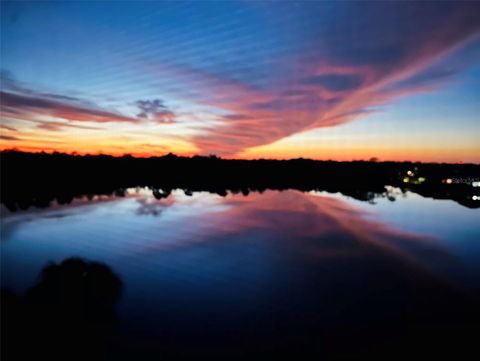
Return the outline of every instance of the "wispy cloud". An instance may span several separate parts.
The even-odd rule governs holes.
[[[35,94],[35,95],[3,91],[0,93],[1,101],[1,110],[4,115],[16,119],[34,119],[40,116],[48,116],[73,121],[84,121],[101,123],[112,122],[138,122],[137,119],[118,114],[100,109],[86,107],[85,105],[76,103],[62,98]]]
[[[15,136],[0,134],[0,138],[1,140],[14,141],[20,141],[21,139]]]
[[[17,129],[13,127],[7,125],[1,124],[0,125],[0,129],[3,129],[14,132],[18,130]]]
[[[8,70],[2,69],[0,72],[0,76],[2,83],[2,88],[0,94],[2,115],[13,119],[28,120],[39,122],[39,127],[48,130],[59,130],[64,127],[78,127],[72,124],[49,121],[42,121],[40,118],[44,116],[53,117],[70,121],[82,122],[86,121],[99,123],[114,122],[128,122],[137,123],[138,119],[102,109],[88,101],[75,97],[69,95],[41,92],[31,89],[18,82]],[[79,128],[85,128],[85,126],[79,126]]]
[[[51,131],[61,131],[65,129],[66,128],[83,129],[92,130],[97,130],[102,128],[91,126],[89,126],[71,123],[58,122],[50,121],[41,121],[33,120],[33,122],[37,123],[37,128],[40,129]]]
[[[478,38],[480,22],[474,10],[477,6],[442,4],[420,4],[416,3],[399,6],[380,4],[357,9],[356,16],[365,12],[365,19],[351,24],[344,24],[333,30],[330,38],[315,50],[290,59],[290,68],[298,70],[290,74],[286,71],[284,81],[276,83],[274,88],[262,89],[205,74],[196,74],[195,79],[208,89],[208,96],[201,100],[229,113],[220,117],[221,125],[210,128],[191,140],[204,153],[214,152],[226,155],[232,155],[252,147],[268,144],[297,133],[316,128],[336,126],[360,118],[401,97],[434,90],[464,68],[460,66],[455,69],[439,67],[432,69],[439,61],[462,49],[465,44]],[[370,19],[385,17],[379,24]],[[357,41],[352,42],[353,35]]]

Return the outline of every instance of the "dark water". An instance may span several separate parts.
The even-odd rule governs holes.
[[[395,202],[380,198],[373,204],[326,193],[289,191],[220,196],[204,193],[188,196],[179,190],[166,199],[156,200],[147,189],[130,189],[125,197],[97,197],[92,200],[80,199],[67,206],[53,206],[47,209],[3,214],[1,228],[2,287],[20,299],[47,292],[39,273],[51,261],[62,271],[61,262],[72,257],[103,263],[109,277],[82,264],[81,273],[99,277],[99,292],[104,294],[111,289],[111,276],[121,281],[121,296],[101,305],[111,307],[112,317],[101,330],[102,336],[92,341],[103,345],[81,355],[92,358],[130,359],[212,358],[243,358],[275,354],[280,357],[321,358],[478,358],[476,339],[479,333],[478,298],[480,291],[480,210],[466,208],[452,201],[426,199],[414,194],[399,194]],[[51,337],[42,341],[44,355],[61,346]],[[92,334],[87,327],[77,336],[84,346],[93,338],[82,339],[84,334]],[[22,327],[38,320],[22,319]]]

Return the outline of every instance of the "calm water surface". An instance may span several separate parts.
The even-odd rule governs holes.
[[[23,295],[38,279],[39,273],[48,262],[60,262],[73,256],[105,263],[123,282],[122,296],[116,307],[118,321],[114,332],[112,352],[124,355],[143,349],[151,350],[167,345],[194,350],[213,348],[273,349],[287,344],[293,347],[322,347],[329,352],[339,351],[346,335],[352,335],[347,353],[376,344],[379,339],[396,339],[412,332],[412,325],[442,324],[450,319],[471,320],[470,314],[463,315],[457,300],[475,301],[480,291],[480,210],[467,208],[450,201],[426,199],[414,194],[397,192],[396,201],[380,198],[373,204],[354,200],[338,194],[265,191],[246,196],[229,194],[225,197],[199,192],[189,196],[178,190],[166,199],[156,200],[148,189],[129,189],[125,197],[96,197],[92,200],[79,199],[68,205],[4,214],[1,226],[2,287]]]

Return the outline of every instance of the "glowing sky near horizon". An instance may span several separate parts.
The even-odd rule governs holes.
[[[480,162],[480,2],[261,2],[257,1],[217,2],[38,2],[2,1],[1,6],[1,111],[0,148],[32,151],[156,155],[172,152],[183,155],[214,154],[226,157],[265,158],[365,159],[464,162]]]

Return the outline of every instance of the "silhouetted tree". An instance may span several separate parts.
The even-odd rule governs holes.
[[[70,258],[59,264],[52,263],[44,267],[40,275],[39,281],[26,293],[25,297],[19,297],[10,292],[2,290],[2,359],[40,360],[101,359],[106,358],[108,337],[116,320],[115,304],[121,296],[122,282],[105,264],[87,261],[79,258]]]

